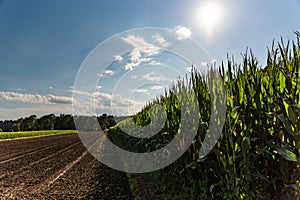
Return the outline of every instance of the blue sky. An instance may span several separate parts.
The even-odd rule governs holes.
[[[219,63],[226,58],[227,53],[235,56],[237,61],[241,61],[241,55],[247,47],[251,48],[263,66],[265,62],[267,47],[271,45],[273,39],[279,40],[281,35],[285,39],[296,39],[292,31],[300,30],[300,0],[294,0],[222,0],[210,0],[213,4],[212,8],[207,7],[207,1],[195,0],[103,0],[99,1],[57,0],[48,1],[32,0],[23,1],[19,0],[1,0],[0,6],[0,119],[15,119],[32,114],[42,115],[52,113],[72,113],[72,90],[77,72],[86,56],[101,42],[113,35],[130,29],[146,27],[158,27],[179,30],[180,27],[190,31],[191,37],[206,49],[212,59]],[[131,97],[132,102],[129,113],[136,111],[149,97],[161,92],[159,84],[139,87]],[[109,87],[109,84],[105,86],[99,84],[99,98],[114,99],[105,88]],[[106,83],[114,84],[117,79],[112,77],[118,73],[112,69],[117,66],[111,65],[106,74],[110,79]],[[113,114],[122,114],[129,110],[125,103]],[[205,9],[219,10],[216,15],[205,14]],[[155,94],[149,93],[149,88],[156,90]],[[162,75],[151,73],[153,77]],[[184,62],[177,61],[184,66]],[[157,57],[157,62],[161,59]]]

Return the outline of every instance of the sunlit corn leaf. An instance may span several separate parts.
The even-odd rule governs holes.
[[[285,159],[289,161],[296,162],[297,162],[297,158],[296,154],[295,154],[292,152],[286,149],[284,149],[280,147],[276,147],[276,151],[273,153],[277,153],[276,152],[280,155]]]
[[[276,113],[274,112],[265,112],[266,116],[272,119],[276,116]]]
[[[284,127],[288,132],[291,136],[295,137],[294,133],[292,129],[292,125],[286,117],[282,114],[278,115],[278,117],[281,121],[283,123]]]
[[[234,107],[230,114],[233,119],[236,119],[238,115],[238,112],[240,107],[239,106],[235,106],[237,107]]]

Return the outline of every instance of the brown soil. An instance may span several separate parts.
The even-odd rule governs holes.
[[[65,135],[60,135],[19,140],[4,141],[0,142],[0,199],[108,199],[132,199],[132,197],[126,174],[122,172],[114,170],[102,164],[89,154],[85,147],[82,144],[77,134],[67,134]]]

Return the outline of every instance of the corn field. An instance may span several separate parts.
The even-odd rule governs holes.
[[[203,76],[195,68],[191,73],[191,78],[179,79],[175,85],[152,102],[145,105],[144,109],[133,117],[134,122],[141,127],[150,123],[150,119],[166,117],[165,125],[159,133],[150,138],[139,139],[124,133],[117,126],[110,128],[110,136],[113,142],[125,149],[136,152],[154,151],[169,143],[178,134],[186,134],[181,131],[181,108],[177,94],[180,91],[195,92],[199,107],[199,125],[196,136],[188,150],[177,161],[165,168],[147,174],[151,180],[161,188],[166,199],[273,199],[286,190],[297,199],[300,192],[300,110],[300,45],[298,37],[296,42],[289,42],[285,45],[282,40],[278,43],[273,42],[272,48],[268,50],[267,65],[261,69],[257,60],[250,50],[243,55],[243,63],[239,64],[235,63],[233,59],[229,59],[217,69],[213,68],[207,77]],[[206,80],[217,73],[222,77],[226,93],[224,99],[226,103],[226,120],[220,137],[210,153],[204,159],[199,159],[198,155],[209,126],[211,114],[212,105],[209,87]],[[153,104],[161,104],[168,116],[160,116],[165,113],[159,110],[148,112]],[[190,120],[188,115],[182,119]]]

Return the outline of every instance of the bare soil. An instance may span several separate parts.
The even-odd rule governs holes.
[[[133,199],[126,174],[122,172],[114,170],[102,164],[93,157],[82,144],[80,139],[77,134],[68,134],[64,135],[59,135],[18,140],[0,141],[0,199],[108,199]]]

